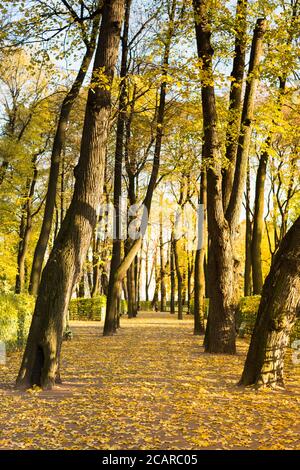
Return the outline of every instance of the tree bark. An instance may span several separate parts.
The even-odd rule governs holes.
[[[170,256],[170,283],[171,287],[170,300],[170,312],[171,314],[175,314],[175,291],[176,287],[175,280],[175,263],[174,256],[173,243],[174,235],[172,232],[171,240],[170,245],[171,243]]]
[[[149,300],[149,242],[148,240],[146,244],[145,257],[145,299],[147,303]]]
[[[126,117],[127,95],[127,85],[126,81],[127,77],[128,39],[130,14],[131,0],[125,0],[125,12],[123,32],[121,40],[121,45],[122,49],[121,58],[120,83],[119,90],[119,105],[117,122],[116,139],[115,159],[114,168],[114,198],[113,202],[114,208],[114,234],[108,289],[107,303],[106,307],[108,312],[110,305],[115,273],[121,261],[121,229],[120,204],[122,192],[122,172],[123,158],[124,136]],[[131,278],[128,287],[128,312],[132,311]]]
[[[262,296],[256,321],[240,384],[245,385],[254,385],[258,387],[284,387],[284,358],[290,332],[299,314],[300,304],[299,294],[300,290],[300,216],[295,222],[282,241],[274,259],[268,276],[263,287]]]
[[[237,283],[236,274],[238,263],[234,256],[233,239],[239,220],[242,196],[244,188],[251,132],[251,122],[253,115],[254,98],[258,79],[257,74],[259,61],[261,53],[262,37],[265,30],[265,21],[259,18],[253,36],[250,58],[249,71],[243,107],[241,126],[238,145],[234,180],[229,204],[225,218],[222,195],[221,154],[219,138],[217,128],[217,118],[215,94],[213,83],[214,79],[212,69],[213,50],[211,46],[210,2],[206,0],[194,0],[195,22],[198,55],[201,60],[202,70],[201,86],[204,136],[204,155],[208,162],[207,180],[208,194],[208,230],[210,238],[208,264],[208,278],[210,294],[208,323],[205,335],[205,351],[212,353],[225,353],[234,354],[236,350],[235,339],[236,334],[235,323],[235,318],[237,303]]]
[[[112,335],[114,332],[114,319],[116,314],[117,300],[121,292],[122,282],[131,264],[134,260],[141,246],[142,238],[145,233],[151,208],[153,194],[156,184],[160,162],[160,156],[162,143],[166,96],[167,83],[164,79],[160,87],[160,95],[156,123],[156,135],[152,168],[151,174],[145,197],[143,203],[144,207],[141,226],[143,229],[138,239],[134,241],[125,257],[120,264],[114,275],[114,281],[111,293],[111,301],[106,313],[105,323],[103,333],[104,336]],[[173,37],[176,0],[173,0],[170,13],[170,19],[168,27],[168,31],[167,40],[165,44],[164,55],[162,63],[163,76],[167,75],[172,35]]]
[[[75,80],[71,88],[64,99],[61,108],[56,132],[53,143],[49,176],[47,192],[46,196],[44,214],[40,233],[34,254],[30,278],[29,292],[34,295],[37,295],[42,269],[45,255],[48,243],[52,225],[53,216],[55,205],[61,155],[65,145],[66,131],[71,111],[75,101],[78,96],[94,53],[99,21],[99,16],[94,19],[91,38],[81,63],[79,71]]]
[[[160,200],[160,205],[159,226],[159,232],[160,254],[160,311],[165,313],[166,309],[166,295],[165,274],[164,252],[163,247],[163,198],[161,195]]]
[[[131,265],[128,270],[127,273],[127,285],[128,305],[128,317],[133,319],[136,315],[136,301],[135,292],[136,294],[135,286],[134,265]]]
[[[189,315],[191,312],[191,307],[192,289],[192,281],[194,266],[194,261],[193,256],[191,253],[187,252],[187,314]]]
[[[263,283],[263,281],[261,251],[261,247],[264,222],[264,193],[268,155],[267,151],[264,151],[260,158],[256,179],[255,200],[254,204],[253,225],[251,247],[252,274],[253,286],[253,294],[261,294]]]
[[[93,253],[92,257],[93,271],[93,280],[92,284],[93,284],[91,292],[91,297],[93,297],[97,296],[99,292],[100,282],[100,263],[99,265],[100,257],[100,246],[101,244],[100,239],[98,236],[97,231],[95,231],[93,237]]]
[[[23,292],[25,288],[25,263],[29,245],[30,237],[32,229],[32,200],[34,193],[38,175],[38,171],[36,165],[36,161],[37,157],[36,156],[32,159],[33,169],[33,175],[31,181],[28,179],[27,183],[27,187],[28,191],[26,195],[26,201],[23,206],[22,209],[21,219],[19,233],[20,240],[18,245],[17,266],[17,271],[15,287],[15,293],[19,294]]]
[[[195,257],[194,291],[194,335],[199,335],[204,334],[205,330],[204,324],[205,304],[205,276],[204,265],[205,259],[207,235],[206,236],[207,228],[207,186],[206,169],[203,167],[201,174],[201,179],[200,196],[199,201],[202,206],[204,213],[202,224],[199,223],[198,228],[198,243],[201,242],[201,246],[198,246]]]
[[[35,384],[45,389],[53,388],[57,370],[62,339],[63,323],[73,288],[79,277],[81,270],[97,220],[96,210],[100,202],[103,185],[104,170],[106,147],[110,122],[111,100],[111,87],[105,89],[99,82],[99,73],[105,73],[106,79],[110,85],[112,84],[114,69],[117,59],[121,29],[124,11],[124,0],[105,0],[102,12],[102,18],[94,64],[91,84],[89,89],[84,122],[79,161],[75,171],[75,185],[72,200],[67,212],[51,253],[43,271],[34,313],[25,350],[16,385],[20,388],[27,388]]]
[[[261,251],[261,247],[264,224],[264,197],[266,174],[268,159],[268,150],[272,142],[272,133],[270,132],[265,142],[266,148],[260,157],[256,180],[256,185],[253,220],[253,231],[251,245],[252,268],[253,290],[253,294],[261,294],[263,283]],[[282,109],[283,99],[286,83],[285,71],[283,72],[283,76],[279,78],[279,91],[277,103],[279,112]],[[286,228],[282,230],[280,240],[282,239],[286,232]],[[287,200],[285,214],[288,210],[288,205],[289,197]],[[292,40],[293,36],[289,36],[288,45]],[[294,13],[293,11],[292,24],[294,20]]]
[[[248,162],[247,176],[246,185],[246,192],[245,196],[246,202],[246,220],[245,243],[245,258],[244,279],[244,295],[247,296],[251,295],[251,247],[252,227],[250,205],[250,173],[249,160]]]
[[[206,1],[194,0],[195,22],[198,55],[202,62],[202,81],[201,86],[204,138],[203,156],[208,163],[207,180],[208,229],[210,237],[208,264],[208,278],[210,294],[208,324],[205,335],[205,351],[212,353],[225,353],[234,354],[236,350],[235,341],[235,310],[237,301],[236,297],[234,273],[235,268],[232,244],[229,224],[224,217],[222,197],[221,179],[221,159],[217,128],[217,117],[214,86],[213,87],[212,62],[213,51],[210,43],[211,29],[209,21],[208,5]]]
[[[243,106],[240,131],[238,141],[237,153],[235,171],[230,199],[226,213],[226,217],[230,225],[231,232],[234,233],[239,223],[241,205],[246,179],[248,158],[251,140],[252,126],[256,93],[259,79],[259,65],[262,53],[263,37],[265,33],[267,24],[265,19],[258,18],[253,35],[250,55],[250,59]]]
[[[183,319],[183,301],[182,297],[183,283],[183,279],[179,262],[178,244],[178,240],[174,239],[173,242],[173,248],[175,265],[177,281],[177,303],[178,319],[181,320]]]
[[[78,297],[80,298],[84,298],[85,296],[85,272],[83,268],[82,273],[78,286]]]
[[[157,263],[157,252],[155,252],[155,255],[153,263],[154,263],[154,274],[155,286],[153,296],[151,303],[151,305],[153,309],[157,309],[158,307],[158,303],[159,285],[159,271]]]
[[[222,189],[224,210],[226,211],[228,206],[232,189],[234,177],[238,143],[237,142],[237,137],[239,130],[241,116],[242,94],[242,89],[244,74],[246,49],[247,43],[247,23],[246,19],[247,13],[247,0],[238,0],[236,11],[236,25],[235,46],[233,64],[231,75],[232,80],[231,83],[229,99],[229,118],[226,136],[226,150],[225,155],[227,168],[223,170]]]

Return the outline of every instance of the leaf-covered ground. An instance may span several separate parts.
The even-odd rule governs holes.
[[[211,356],[203,353],[202,338],[192,336],[192,318],[180,321],[168,314],[142,313],[135,319],[122,319],[122,328],[116,336],[107,338],[102,337],[99,323],[73,323],[74,340],[64,343],[62,366],[64,384],[49,392],[34,390],[22,393],[12,390],[20,359],[20,353],[10,356],[6,367],[0,365],[0,448],[5,449],[206,449],[300,449],[299,407],[300,403],[300,367],[287,358],[286,391],[258,391],[237,388],[236,383],[241,373],[248,342],[239,340],[239,352],[237,356]]]

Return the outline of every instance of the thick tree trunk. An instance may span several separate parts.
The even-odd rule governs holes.
[[[201,177],[200,197],[199,201],[204,212],[203,221],[199,217],[198,226],[198,248],[196,252],[195,261],[194,290],[194,334],[199,335],[204,334],[205,329],[204,325],[205,303],[205,278],[204,265],[205,259],[207,235],[206,236],[207,228],[207,188],[206,169],[202,168]]]
[[[234,257],[233,239],[239,220],[242,197],[244,189],[250,141],[254,101],[257,82],[258,68],[262,47],[262,38],[266,25],[264,20],[258,19],[254,33],[251,50],[248,76],[243,107],[242,118],[233,186],[225,219],[222,196],[221,155],[217,127],[217,115],[213,82],[212,63],[213,51],[211,45],[211,30],[209,6],[209,2],[202,0],[194,0],[195,25],[198,53],[202,63],[202,73],[206,75],[202,80],[202,104],[204,127],[204,153],[209,165],[207,175],[208,197],[208,229],[210,238],[208,268],[208,279],[210,290],[209,312],[208,323],[205,336],[205,351],[213,353],[225,353],[234,354],[236,349],[235,342],[235,316],[237,301],[237,281],[236,277],[237,263]]]
[[[236,300],[233,249],[231,239],[230,228],[224,216],[222,197],[221,176],[221,160],[217,129],[217,117],[214,88],[211,84],[207,84],[207,77],[213,83],[212,70],[212,60],[213,52],[210,41],[211,30],[207,8],[207,3],[200,0],[194,0],[195,25],[198,53],[199,57],[202,61],[202,70],[206,78],[201,84],[204,137],[204,144],[203,155],[208,164],[207,181],[208,230],[210,237],[208,265],[209,301],[209,310],[208,323],[205,335],[205,351],[213,353],[225,353],[234,354],[236,349],[235,344],[235,314]]]
[[[300,311],[300,300],[299,296],[300,288],[300,216],[296,221],[283,239],[275,256],[268,276],[263,287],[262,296],[256,321],[249,349],[240,383],[242,385],[248,385],[276,387],[284,385],[284,358],[290,332]]]
[[[99,21],[99,16],[94,22],[93,29],[91,35],[91,39],[84,56],[77,76],[71,88],[67,94],[62,104],[56,132],[53,143],[47,193],[46,196],[44,214],[39,238],[35,249],[30,279],[29,292],[34,295],[37,295],[44,259],[52,226],[52,222],[55,205],[61,155],[65,145],[66,131],[70,114],[75,101],[79,93],[94,53],[96,37]]]
[[[115,160],[114,169],[114,222],[114,235],[108,289],[107,303],[106,307],[108,312],[110,306],[115,273],[121,261],[121,229],[120,204],[122,192],[122,172],[123,158],[124,134],[126,117],[127,95],[127,86],[126,82],[127,76],[128,38],[131,0],[125,0],[125,13],[123,33],[121,38],[122,52],[121,58],[119,106],[117,123],[116,138]],[[132,313],[132,302],[131,275],[128,287],[128,312]],[[118,311],[115,315],[119,315]]]
[[[205,351],[212,353],[222,353],[235,354],[236,350],[235,341],[236,334],[235,323],[235,318],[237,302],[237,298],[235,269],[236,269],[229,228],[225,223],[223,230],[214,221],[215,217],[210,209],[211,201],[210,195],[208,198],[208,224],[210,236],[210,249],[208,261],[208,281],[210,285],[208,324],[205,334]],[[208,182],[208,189],[212,185]],[[211,177],[209,174],[208,181]]]
[[[81,145],[80,157],[75,173],[76,180],[72,200],[46,265],[43,271],[32,322],[22,362],[17,380],[17,387],[22,388],[27,388],[35,384],[40,385],[45,389],[50,388],[54,385],[57,369],[62,338],[64,320],[74,285],[78,280],[96,223],[97,218],[96,211],[101,199],[103,184],[105,157],[110,120],[111,102],[111,87],[104,89],[98,81],[99,72],[104,70],[108,83],[112,83],[115,64],[117,59],[124,8],[124,0],[105,0],[102,12],[102,18],[94,64],[91,85],[88,95]]]

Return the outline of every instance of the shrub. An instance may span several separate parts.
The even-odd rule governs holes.
[[[152,310],[151,301],[150,301],[142,300],[144,301],[140,301],[139,306],[140,304],[140,309],[143,311],[150,311]]]
[[[127,314],[128,310],[128,308],[127,301],[125,299],[121,299],[121,315]]]
[[[35,298],[27,294],[18,294],[6,293],[4,294],[0,294],[0,340],[5,342],[8,349],[15,349],[22,348],[26,341],[28,334],[35,302]]]
[[[248,336],[252,334],[256,319],[261,297],[259,294],[254,296],[242,297],[239,304],[239,308],[237,314],[237,327],[240,337]],[[300,338],[300,319],[297,319],[295,324],[291,332],[290,337],[290,344],[295,340]]]
[[[71,299],[69,307],[69,320],[85,320],[100,321],[102,316],[103,310],[106,304],[106,296],[98,296],[91,298],[83,298]]]
[[[243,337],[246,335],[251,335],[253,330],[260,301],[261,297],[260,295],[251,296],[243,297],[240,300],[236,320],[236,326],[240,336]]]

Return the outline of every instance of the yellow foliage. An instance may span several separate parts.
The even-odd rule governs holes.
[[[260,392],[249,389],[240,389],[236,384],[241,374],[248,344],[245,339],[238,342],[238,355],[233,357],[204,354],[202,344],[204,338],[193,336],[193,320],[187,318],[180,322],[168,314],[141,313],[136,319],[122,319],[122,328],[116,337],[101,337],[99,322],[80,322],[73,324],[74,340],[63,344],[62,368],[64,383],[51,392],[35,389],[29,393],[13,392],[12,387],[20,361],[20,354],[14,354],[10,357],[6,368],[0,367],[0,380],[4,387],[0,389],[1,408],[0,423],[1,433],[0,448],[5,449],[278,449],[300,449],[299,414],[300,394],[299,390],[300,368],[287,357],[286,380],[288,390]]]

